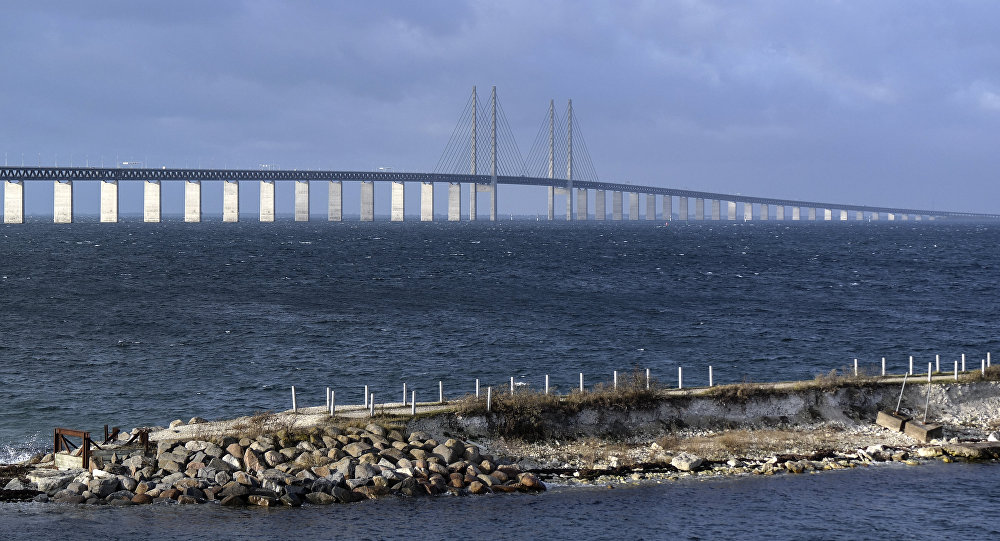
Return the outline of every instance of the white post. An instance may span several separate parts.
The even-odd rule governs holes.
[[[882,363],[881,368],[881,375],[884,376],[886,375],[886,361],[885,357],[882,357],[881,362]]]
[[[514,394],[514,385],[515,387],[514,380],[514,376],[510,377],[510,393],[512,397]]]
[[[966,360],[964,352],[961,356],[961,371],[964,372],[966,371]]]
[[[682,389],[682,367],[678,366],[678,389]]]
[[[991,366],[991,356],[990,352],[987,352],[986,362],[986,366],[989,367]]]
[[[475,381],[475,396],[478,398],[480,395],[480,380],[477,378]]]
[[[335,391],[331,390],[329,406],[329,412],[332,417],[335,413],[336,408],[335,401]]]
[[[935,356],[935,372],[940,372],[940,355],[938,354],[936,355]]]
[[[954,380],[957,381],[958,379],[958,361],[955,361],[954,364]]]
[[[579,375],[579,390],[581,393],[584,392],[584,376],[582,372]]]
[[[928,383],[931,383],[932,379],[932,370],[931,372],[932,364],[930,363],[928,363]]]
[[[854,358],[854,376],[857,377],[858,375],[858,359],[856,358]]]
[[[407,402],[406,403],[407,393],[407,386],[405,382],[403,383],[402,392],[402,406],[405,407]]]
[[[617,370],[616,369],[614,372],[613,370],[613,390],[617,390],[618,374]]]
[[[545,394],[548,395],[549,393],[549,376],[547,373],[545,376]]]
[[[364,385],[364,401],[363,406],[367,408],[369,404],[368,401],[369,393],[369,389],[368,385]]]
[[[646,368],[645,372],[646,378],[646,389],[649,390],[650,388],[650,369]]]
[[[326,389],[326,406],[328,410],[330,406],[330,394],[331,390],[329,386]]]
[[[713,387],[714,383],[713,378],[713,369],[711,365],[710,364],[708,368],[709,380],[709,387]]]
[[[411,391],[411,416],[415,416],[416,412],[416,410],[415,391]]]
[[[913,375],[913,356],[909,356],[909,375]]]
[[[297,412],[296,394],[294,385],[291,388],[292,405],[292,409],[293,413]]]
[[[487,391],[487,412],[491,412],[492,394],[492,390],[491,386],[488,386]]]
[[[369,409],[370,417],[374,417],[374,410],[375,404],[374,399],[374,395],[372,392],[369,396]]]
[[[985,359],[982,359],[981,362],[981,374],[984,375],[985,375],[986,362]]]
[[[443,381],[439,381],[439,401],[440,403],[444,403],[443,385]]]

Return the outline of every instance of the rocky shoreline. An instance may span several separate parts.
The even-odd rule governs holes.
[[[512,395],[507,403],[498,400],[491,411],[472,397],[448,404],[425,405],[415,417],[385,408],[373,421],[347,411],[331,418],[322,407],[208,423],[199,417],[156,428],[149,434],[156,451],[118,444],[105,447],[86,469],[56,470],[52,455],[38,456],[23,464],[0,466],[0,501],[33,501],[99,505],[212,502],[228,506],[290,506],[344,503],[390,496],[404,497],[545,491],[545,483],[607,485],[658,483],[690,478],[814,473],[893,462],[915,466],[933,461],[994,461],[1000,459],[1000,383],[993,381],[934,382],[931,387],[905,389],[916,398],[930,396],[933,415],[945,423],[945,438],[921,443],[873,424],[876,410],[898,402],[899,391],[893,381],[830,385],[779,384],[769,387],[677,392],[647,391],[576,397]],[[508,432],[527,426],[530,437],[518,437]],[[121,442],[136,434],[138,429],[119,437]]]

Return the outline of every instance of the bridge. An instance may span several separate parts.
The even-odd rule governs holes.
[[[447,186],[447,221],[463,220],[462,185],[467,185],[468,203],[464,210],[467,220],[479,220],[478,203],[480,194],[488,196],[488,220],[497,220],[498,185],[538,186],[547,189],[548,219],[555,220],[556,196],[565,198],[565,220],[736,220],[847,221],[971,219],[1000,220],[1000,214],[947,211],[773,198],[611,182],[598,180],[579,134],[575,158],[573,143],[575,118],[570,100],[564,120],[557,124],[553,101],[526,163],[510,138],[500,137],[509,130],[492,88],[489,107],[479,107],[475,89],[435,172],[169,168],[0,166],[0,179],[4,187],[3,223],[24,223],[24,185],[28,182],[54,182],[53,220],[56,224],[73,222],[73,182],[100,182],[100,222],[118,222],[119,182],[143,182],[143,219],[147,222],[160,222],[162,212],[160,190],[162,181],[184,183],[184,221],[201,222],[201,182],[223,182],[223,222],[239,222],[239,192],[242,184],[259,183],[259,221],[268,222],[275,220],[275,182],[294,182],[294,220],[309,221],[310,184],[328,182],[328,221],[343,221],[343,182],[360,182],[360,221],[374,221],[375,183],[391,183],[391,221],[404,221],[404,195],[407,183],[420,185],[420,221],[433,221],[437,185]],[[479,124],[488,124],[488,153],[479,153]],[[567,167],[563,178],[556,177],[556,159]],[[531,174],[531,156],[546,175]],[[612,193],[609,214],[607,192]]]

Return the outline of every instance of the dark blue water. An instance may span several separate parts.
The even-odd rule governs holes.
[[[854,356],[871,365],[884,355],[901,371],[912,354],[922,364],[940,353],[947,366],[963,352],[974,361],[997,349],[996,317],[1000,310],[1000,227],[968,225],[777,224],[773,223],[692,225],[501,223],[254,223],[134,223],[57,225],[43,223],[0,227],[0,380],[7,398],[0,418],[0,443],[15,453],[45,445],[55,425],[96,430],[105,423],[130,428],[199,415],[210,419],[290,408],[289,386],[296,385],[302,403],[321,405],[328,385],[337,390],[339,403],[360,402],[362,385],[369,384],[377,399],[399,400],[403,381],[425,399],[436,398],[439,379],[452,397],[474,390],[474,378],[500,385],[512,376],[539,387],[548,373],[563,391],[575,385],[581,370],[590,382],[609,381],[613,372],[649,367],[654,377],[674,383],[678,365],[685,366],[685,384],[704,384],[711,363],[717,382],[807,378],[852,364]]]
[[[33,504],[0,505],[0,525],[8,538],[53,539],[70,535],[86,539],[206,539],[621,539],[753,539],[840,540],[939,539],[988,540],[1000,537],[1000,523],[993,515],[992,505],[1000,496],[1000,466],[940,463],[916,468],[896,465],[798,476],[788,475],[704,481],[684,481],[655,486],[614,488],[555,488],[541,495],[503,495],[425,499],[390,499],[347,505],[270,510],[262,509],[233,510],[215,505],[189,506],[142,506],[120,509]]]

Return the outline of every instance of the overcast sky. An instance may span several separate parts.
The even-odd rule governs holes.
[[[290,168],[433,170],[475,84],[484,100],[494,84],[522,153],[526,155],[552,98],[561,110],[570,97],[597,172],[606,180],[774,197],[924,208],[994,212],[999,201],[997,135],[1000,122],[1000,4],[989,2],[842,2],[548,1],[456,2],[86,1],[9,2],[0,21],[0,57],[5,68],[0,81],[0,149],[8,163],[78,165],[134,160],[156,167],[255,167],[264,162]],[[500,194],[500,212],[544,212],[544,191],[511,188]],[[28,211],[51,213],[51,187],[29,187]],[[77,189],[78,209],[97,210],[96,186]],[[123,212],[138,211],[140,188],[123,188]],[[240,201],[256,205],[256,186],[245,186]],[[222,188],[206,188],[206,214],[222,212],[208,207]],[[351,189],[345,186],[345,212],[357,212]],[[408,188],[408,212],[418,212],[415,186]],[[313,208],[325,209],[325,189],[316,188]],[[165,187],[165,213],[180,196]]]

